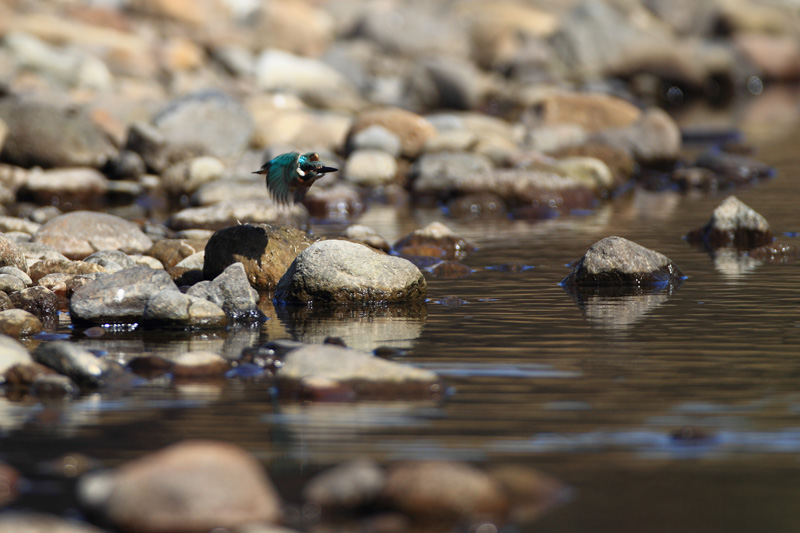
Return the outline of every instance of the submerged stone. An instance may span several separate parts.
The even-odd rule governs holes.
[[[732,247],[742,250],[748,250],[772,243],[773,236],[767,220],[761,215],[734,196],[729,196],[713,212],[710,220],[704,227],[696,229],[687,234],[686,238],[692,244],[704,246],[711,249],[726,247]]]
[[[66,341],[52,341],[41,345],[32,353],[35,361],[51,368],[73,380],[78,384],[96,387],[105,385],[105,378],[113,369],[107,360],[98,357],[84,348]]]
[[[463,259],[469,253],[477,248],[457,235],[447,226],[439,222],[433,222],[422,228],[414,231],[396,242],[393,247],[394,250],[404,250],[404,255],[427,256],[434,256],[442,259],[457,260]],[[423,247],[434,247],[444,251],[444,256],[429,252],[422,252]],[[411,247],[415,247],[412,252]]]
[[[621,237],[613,236],[602,239],[592,245],[570,273],[561,283],[565,288],[604,287],[636,287],[644,285],[664,285],[680,283],[685,277],[676,264],[667,257]]]

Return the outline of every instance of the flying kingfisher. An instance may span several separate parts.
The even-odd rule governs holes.
[[[260,170],[253,173],[265,175],[267,188],[275,201],[281,204],[287,205],[294,202],[298,203],[302,201],[312,184],[327,173],[337,171],[338,169],[326,166],[321,162],[317,153],[311,152],[300,155],[297,151],[279,155],[263,165]]]

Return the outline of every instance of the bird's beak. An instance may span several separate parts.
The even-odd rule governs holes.
[[[323,167],[314,170],[317,172],[320,173],[326,173],[335,172],[339,170],[336,168],[323,166]]]
[[[254,174],[259,174],[264,175],[268,173],[268,170],[264,169],[260,169],[262,170],[251,172]]]

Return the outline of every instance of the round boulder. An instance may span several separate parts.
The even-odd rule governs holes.
[[[407,260],[378,252],[367,246],[347,241],[329,240],[315,243],[299,254],[279,283],[275,295],[275,301],[290,303],[365,303],[414,301],[425,300],[427,289],[425,279],[419,269]]]

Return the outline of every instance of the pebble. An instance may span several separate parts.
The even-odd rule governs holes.
[[[232,264],[227,267],[211,281],[203,281],[192,286],[185,294],[210,301],[223,309],[228,318],[233,321],[256,321],[261,319],[263,315],[258,308],[259,293],[250,284],[247,273],[242,263],[238,262]]]
[[[51,368],[73,380],[78,384],[93,387],[105,386],[105,381],[113,368],[107,360],[98,357],[84,348],[68,341],[51,341],[39,345],[34,351],[32,355],[35,361]]]
[[[311,302],[323,304],[370,302],[408,302],[424,300],[427,290],[424,277],[417,267],[404,259],[383,254],[363,245],[347,241],[330,240],[314,243],[300,253],[279,282],[275,292],[275,300],[284,303],[307,303]]]
[[[270,199],[265,197],[242,200],[231,200],[205,207],[187,208],[177,212],[168,219],[167,225],[174,230],[202,229],[217,230],[240,223],[263,224],[273,224],[300,227],[306,226],[308,222],[308,211],[300,204],[295,204],[287,209],[278,206]]]
[[[376,149],[360,149],[352,152],[347,160],[343,174],[345,180],[357,186],[370,187],[375,187],[394,182],[397,171],[397,162],[391,154]]]
[[[220,306],[206,299],[186,294],[170,289],[165,289],[154,294],[148,298],[143,312],[142,319],[144,325],[150,327],[180,327],[203,328],[221,328],[226,326],[228,322],[224,311]]]
[[[378,150],[386,153],[397,159],[401,152],[401,142],[399,137],[391,131],[382,126],[376,124],[365,128],[350,136],[348,140],[348,148],[350,152],[361,150]]]
[[[363,243],[380,250],[387,252],[391,249],[391,247],[386,239],[379,235],[373,228],[361,225],[355,224],[347,227],[341,236],[347,239]]]
[[[0,234],[0,266],[9,266],[14,267],[24,272],[28,272],[28,267],[26,259],[22,251],[21,252],[22,247],[8,238],[4,235]]]
[[[50,204],[68,207],[76,206],[89,207],[100,207],[103,203],[109,188],[106,177],[95,168],[75,168],[65,169],[60,168],[41,171],[33,171],[28,174],[28,178],[20,193],[30,195],[35,202],[46,205]]]
[[[341,510],[356,510],[361,507],[375,502],[383,489],[386,479],[386,474],[375,461],[365,458],[359,458],[337,465],[314,476],[306,485],[303,492],[305,500],[322,508]]]
[[[409,111],[397,108],[384,108],[364,112],[358,115],[351,129],[350,136],[355,135],[367,128],[375,125],[380,126],[391,132],[399,138],[401,147],[401,153],[404,157],[413,158],[418,157],[427,141],[436,135],[436,128],[422,116]]]
[[[53,331],[59,326],[59,314],[60,302],[58,296],[50,290],[41,286],[35,286],[22,289],[9,295],[14,307],[28,311],[39,319],[46,330]]]
[[[9,335],[3,334],[0,337],[0,375],[5,375],[9,369],[16,365],[25,365],[31,363],[32,359],[29,354],[27,349],[20,343]]]
[[[107,273],[106,268],[97,263],[90,263],[82,261],[71,261],[66,259],[58,260],[52,260],[48,259],[33,263],[30,272],[31,278],[34,283],[40,283],[44,277],[53,274],[65,274],[73,276],[100,273]]]
[[[220,160],[214,157],[205,156],[182,161],[166,169],[162,175],[162,182],[166,190],[173,194],[191,194],[205,184],[221,178],[225,170],[225,166]],[[228,182],[227,187],[232,186]]]
[[[393,249],[398,250],[404,249],[411,246],[433,246],[444,251],[444,255],[436,255],[442,259],[463,259],[468,254],[476,249],[474,246],[455,234],[450,228],[440,222],[433,222],[422,228],[414,231],[399,240],[394,244]],[[430,254],[411,254],[414,255],[432,255]]]
[[[172,373],[175,378],[219,377],[225,374],[230,368],[230,362],[221,356],[215,353],[206,351],[191,351],[182,353],[172,358]]]
[[[687,235],[689,242],[706,246],[712,249],[724,247],[734,247],[744,251],[770,244],[773,240],[773,236],[767,220],[753,209],[742,202],[735,196],[729,196],[714,210],[708,223],[703,227],[694,230]]]
[[[20,309],[7,309],[0,312],[0,334],[6,335],[17,338],[32,336],[42,332],[43,328],[42,322],[34,315],[27,311]]]
[[[137,266],[136,262],[128,255],[118,250],[101,250],[90,255],[84,258],[82,262],[90,264],[96,264],[102,267],[107,272],[116,272],[128,268],[132,268]]]

